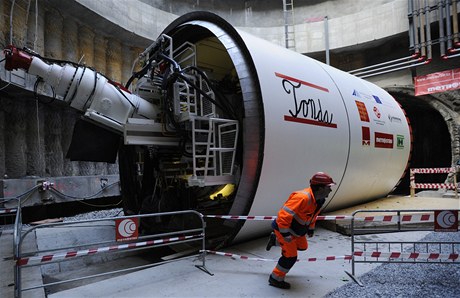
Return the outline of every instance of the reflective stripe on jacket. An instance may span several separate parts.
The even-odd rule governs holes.
[[[311,188],[307,188],[302,190],[293,192],[278,213],[276,221],[276,224],[280,233],[285,235],[290,234],[297,236],[302,236],[306,234],[309,229],[314,229],[316,222],[316,217],[320,210],[316,210],[317,205]]]

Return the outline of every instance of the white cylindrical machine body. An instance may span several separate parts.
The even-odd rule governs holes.
[[[255,211],[264,208],[265,203],[257,204],[274,195],[272,182],[265,185],[264,181],[276,181],[281,186],[289,185],[291,190],[295,190],[303,185],[308,186],[308,180],[315,172],[323,171],[331,175],[337,183],[325,205],[325,210],[333,210],[359,203],[363,201],[384,196],[390,192],[400,179],[406,168],[410,151],[410,131],[404,112],[394,98],[380,87],[317,61],[289,50],[274,45],[241,32],[256,67],[261,87],[264,105],[265,130],[264,159],[261,178],[253,207]],[[286,193],[274,194],[287,200]]]
[[[242,168],[236,198],[229,213],[235,215],[274,216],[292,192],[309,186],[309,178],[318,171],[327,172],[337,183],[322,209],[328,211],[350,206],[385,196],[398,184],[407,166],[411,148],[411,133],[405,114],[396,100],[380,87],[293,51],[279,46],[236,29],[222,19],[212,14],[195,12],[181,17],[163,31],[180,44],[185,41],[200,42],[206,38],[214,39],[221,43],[223,55],[228,57],[203,56],[204,65],[230,58],[239,79],[244,109],[243,126],[243,149]],[[236,239],[244,239],[270,229],[270,222],[245,222]]]
[[[315,172],[323,171],[329,174],[337,183],[325,204],[323,210],[335,210],[386,196],[397,184],[403,175],[409,160],[411,141],[410,129],[404,112],[394,98],[380,87],[310,58],[267,42],[244,33],[240,32],[250,52],[256,67],[263,97],[265,126],[264,160],[256,195],[249,215],[275,215],[291,192],[308,186],[308,180]],[[240,234],[250,234],[254,229],[261,228],[267,224],[245,224]]]

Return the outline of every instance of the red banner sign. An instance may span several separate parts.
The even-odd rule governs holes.
[[[460,68],[456,69],[439,72],[433,73],[426,75],[422,76],[418,76],[414,78],[415,95],[417,96],[422,95],[442,92],[460,89]]]

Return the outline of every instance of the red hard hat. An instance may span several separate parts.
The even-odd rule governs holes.
[[[314,174],[310,180],[310,185],[320,185],[331,186],[336,185],[336,184],[331,177],[327,174],[323,172],[316,172],[318,173]]]

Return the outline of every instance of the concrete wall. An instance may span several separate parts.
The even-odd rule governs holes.
[[[102,1],[84,0],[75,0],[80,4],[118,25],[141,36],[154,40],[169,23],[180,15],[190,11],[203,10],[210,10],[225,18],[233,25],[242,30],[283,46],[285,38],[284,33],[284,21],[282,1],[210,1],[146,1],[132,0],[128,2],[123,0],[106,0]],[[314,20],[328,15],[329,21],[329,37],[331,49],[340,48],[367,42],[404,32],[408,30],[407,9],[407,1],[403,0],[360,0],[358,1],[294,1],[294,16],[296,47],[296,51],[303,53],[323,51],[325,47],[324,22]]]
[[[79,116],[76,112],[61,105],[48,104],[50,99],[41,98],[37,100],[29,93],[18,93],[1,81],[0,106],[0,177],[19,178],[30,176],[50,177],[63,176],[116,174],[118,170],[118,164],[83,162],[72,162],[65,158],[70,143],[74,125]],[[114,38],[97,32],[83,21],[69,16],[66,12],[49,5],[43,1],[38,1],[38,11],[32,4],[28,13],[26,1],[16,1],[12,11],[12,1],[0,1],[0,45],[3,49],[10,41],[19,48],[27,46],[45,57],[83,63],[98,70],[115,81],[125,83],[129,78],[134,60],[143,49],[133,47]],[[13,10],[12,27],[10,25],[10,14]]]

